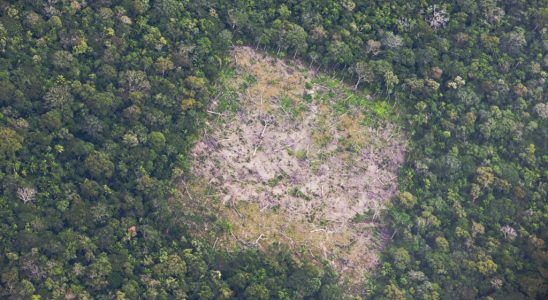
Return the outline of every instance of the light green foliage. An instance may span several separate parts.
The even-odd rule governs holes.
[[[417,200],[415,196],[408,192],[402,192],[399,196],[399,200],[400,202],[404,207],[411,208],[416,204]]]
[[[406,268],[409,264],[411,260],[411,258],[408,252],[408,251],[403,248],[396,248],[393,253],[394,265],[396,268],[402,270]]]
[[[12,155],[23,147],[22,143],[24,138],[16,133],[18,132],[10,128],[2,127],[0,129],[0,152],[3,156],[7,156]]]
[[[149,141],[153,146],[155,149],[159,149],[163,147],[165,145],[166,141],[166,139],[163,133],[155,131],[155,132],[150,133],[149,137]]]

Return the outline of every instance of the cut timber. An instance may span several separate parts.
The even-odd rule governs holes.
[[[384,203],[397,193],[397,172],[404,158],[406,143],[397,126],[383,119],[377,119],[374,126],[365,126],[375,114],[366,107],[349,103],[355,99],[362,99],[361,104],[373,101],[334,80],[324,77],[309,78],[307,71],[301,65],[292,66],[246,47],[237,47],[233,53],[236,77],[223,82],[228,92],[223,92],[213,101],[215,105],[227,99],[227,95],[235,95],[238,109],[222,111],[213,106],[207,111],[212,117],[207,131],[208,136],[194,146],[192,152],[194,158],[192,172],[223,194],[218,214],[230,225],[230,230],[215,243],[217,248],[233,249],[243,245],[265,249],[276,243],[285,244],[297,254],[330,261],[340,274],[349,294],[356,295],[361,293],[363,274],[375,267],[378,261],[378,252],[384,244],[382,237],[389,236],[379,218]]]

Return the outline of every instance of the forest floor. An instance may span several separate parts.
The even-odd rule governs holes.
[[[214,246],[229,249],[236,247],[255,247],[267,251],[271,245],[279,243],[288,247],[299,256],[311,257],[331,264],[341,276],[341,283],[354,293],[367,272],[377,265],[379,251],[389,237],[378,216],[388,200],[398,192],[397,172],[404,159],[406,140],[400,129],[393,121],[394,109],[384,101],[356,91],[331,78],[311,72],[297,62],[293,65],[246,47],[237,47],[233,52],[233,69],[224,73],[218,93],[208,109],[209,116],[202,139],[192,149],[193,161],[192,172],[209,188],[217,191],[218,214],[227,227],[223,234],[214,237]],[[198,189],[195,181],[192,191]]]

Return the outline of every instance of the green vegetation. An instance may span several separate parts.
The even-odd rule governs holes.
[[[406,165],[401,169],[400,194],[383,216],[394,234],[370,283],[361,293],[364,297],[380,299],[547,299],[547,175],[548,107],[545,90],[548,73],[548,7],[544,0],[459,0],[437,5],[437,1],[290,0],[278,5],[276,1],[219,1],[157,0],[67,1],[4,0],[0,2],[0,266],[0,297],[10,299],[49,298],[150,299],[342,299],[342,293],[331,270],[298,260],[281,248],[269,256],[250,250],[233,253],[217,251],[190,236],[187,221],[195,217],[185,210],[173,185],[189,175],[188,151],[197,139],[211,91],[233,43],[266,49],[280,57],[299,58],[321,72],[333,74],[371,95],[376,100],[350,98],[344,101],[360,101],[382,119],[389,116],[393,104],[399,106],[410,142]],[[218,98],[223,108],[234,107],[229,94]],[[283,101],[291,112],[301,109]],[[346,113],[343,101],[335,110]]]
[[[423,1],[288,1],[274,8],[268,1],[222,3],[223,18],[234,27],[235,38],[258,47],[267,47],[277,53],[300,56],[312,66],[345,79],[357,87],[366,86],[370,92],[404,108],[410,147],[406,165],[402,170],[400,190],[408,191],[386,211],[385,218],[394,232],[393,242],[385,249],[378,273],[371,282],[369,297],[396,299],[467,299],[486,298],[547,298],[546,257],[546,205],[547,121],[545,89],[548,63],[546,34],[548,18],[546,3],[539,1],[483,1],[456,1],[442,5]],[[379,117],[386,113],[386,104],[374,104],[373,109]]]
[[[218,78],[231,42],[231,35],[212,8],[203,13],[191,3],[171,0],[112,1],[0,1],[0,178],[1,182],[0,217],[0,299],[113,299],[229,299],[234,297],[292,299],[318,294],[336,280],[330,272],[294,259],[281,248],[278,256],[267,257],[256,251],[246,250],[236,254],[216,251],[189,236],[188,225],[197,218],[182,206],[181,196],[173,187],[187,175],[189,164],[186,154],[196,140],[200,123],[210,96],[210,84]],[[228,94],[219,98],[220,105],[231,109],[235,105]],[[245,82],[253,85],[253,77]]]

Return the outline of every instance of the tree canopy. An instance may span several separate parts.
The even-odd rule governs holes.
[[[188,151],[198,135],[209,99],[210,86],[226,63],[227,51],[235,44],[247,44],[283,57],[298,57],[317,70],[335,75],[352,85],[401,108],[410,145],[405,165],[400,172],[400,194],[383,216],[394,234],[361,296],[378,299],[538,299],[548,298],[546,205],[547,149],[548,5],[540,0],[424,1],[322,0],[256,1],[122,0],[109,1],[27,0],[0,0],[0,182],[0,297],[9,299],[90,298],[109,299],[342,299],[336,276],[329,268],[297,259],[281,248],[268,255],[252,249],[229,254],[212,248],[191,235],[186,220],[193,218],[176,199],[173,182],[189,173]]]

